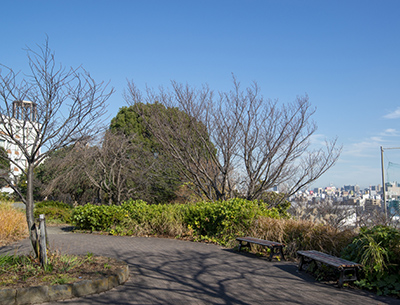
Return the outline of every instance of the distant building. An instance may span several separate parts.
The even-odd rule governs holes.
[[[398,181],[393,181],[395,182],[389,182],[385,184],[386,186],[386,198],[389,199],[400,199],[400,185],[396,182]]]
[[[379,199],[366,199],[364,205],[364,211],[369,212],[371,212],[375,210],[381,210],[382,208],[381,204],[381,200]]]
[[[323,190],[322,188],[314,188],[314,194],[322,194]]]
[[[382,188],[382,186],[380,185],[376,185],[378,186],[371,186],[371,191],[373,191],[380,192]]]
[[[11,161],[10,167],[11,173],[10,172],[11,177],[19,177],[22,173],[20,168],[25,169],[27,166],[27,160],[20,148],[20,144],[28,148],[33,145],[36,137],[36,131],[40,128],[40,124],[37,121],[37,107],[35,103],[28,101],[14,101],[13,106],[12,117],[8,117],[4,115],[0,114],[4,123],[0,125],[0,146],[6,150]],[[12,192],[12,189],[7,187],[2,189],[2,191]],[[13,139],[8,136],[9,132],[13,134]]]

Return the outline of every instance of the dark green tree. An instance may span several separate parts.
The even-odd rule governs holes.
[[[152,104],[138,104],[134,106],[126,107],[122,107],[116,116],[111,122],[110,129],[113,133],[121,132],[127,136],[134,136],[132,145],[140,146],[142,150],[148,157],[141,165],[143,169],[147,168],[150,170],[142,171],[141,179],[131,180],[129,182],[136,185],[140,192],[136,192],[137,199],[143,199],[150,203],[157,203],[168,202],[176,198],[175,194],[178,188],[183,182],[183,177],[175,165],[174,160],[163,151],[162,147],[151,131],[149,124],[151,121],[151,114],[156,111],[165,113],[172,118],[170,123],[173,124],[173,117],[185,114],[175,109],[168,109],[157,102]],[[132,158],[138,158],[138,154],[144,154],[136,150],[136,152],[132,152]]]

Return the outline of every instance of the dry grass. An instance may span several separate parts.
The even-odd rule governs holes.
[[[4,202],[0,202],[0,247],[10,243],[26,238],[28,235],[28,233],[25,214],[22,210],[14,208],[10,203]]]
[[[282,219],[275,219],[264,217],[258,219],[256,226],[252,229],[251,236],[281,242],[286,244],[286,251],[289,257],[296,257],[296,250],[316,250],[338,256],[344,247],[348,245],[356,234],[353,230],[339,230],[328,225],[317,224],[313,222],[304,220]]]

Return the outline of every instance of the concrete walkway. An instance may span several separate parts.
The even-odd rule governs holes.
[[[50,228],[49,233],[52,248],[75,254],[85,254],[89,252],[99,255],[111,256],[126,261],[130,268],[130,279],[123,285],[101,294],[48,304],[175,304],[321,304],[349,304],[353,305],[382,304],[400,304],[400,300],[377,296],[367,292],[345,288],[341,289],[314,281],[311,277],[303,273],[298,273],[296,265],[291,262],[268,261],[249,254],[238,253],[218,246],[170,239],[154,238],[122,237],[70,233]],[[20,253],[31,250],[26,240],[12,246],[0,248],[0,254],[11,252],[18,246]]]

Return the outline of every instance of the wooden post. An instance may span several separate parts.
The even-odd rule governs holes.
[[[47,264],[47,249],[46,240],[47,242],[46,231],[45,216],[44,214],[40,214],[39,218],[40,222],[39,226],[40,232],[39,242],[40,246],[40,261],[43,267],[45,267]]]

